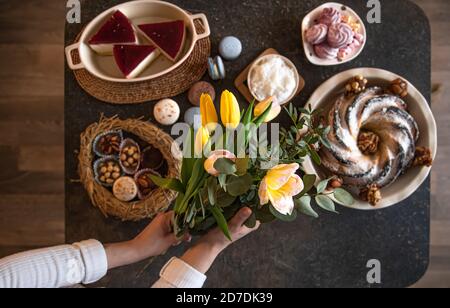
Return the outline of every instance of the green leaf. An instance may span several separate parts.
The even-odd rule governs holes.
[[[191,206],[186,213],[185,218],[185,223],[189,224],[192,221],[196,214],[196,206]]]
[[[296,198],[295,203],[297,210],[306,215],[314,218],[318,218],[319,216],[314,210],[311,205],[311,197],[309,196],[304,196],[299,199],[297,199]]]
[[[175,202],[174,209],[175,213],[180,214],[182,214],[180,210],[181,209],[184,197],[185,197],[183,193],[179,193]]]
[[[210,177],[207,182],[208,196],[208,198],[210,205],[216,205],[216,197],[217,183],[215,178],[214,177]]]
[[[199,203],[201,207],[202,217],[204,219],[206,215],[205,204],[204,206],[203,199],[201,192],[198,196]]]
[[[297,210],[294,209],[291,215],[284,215],[279,212],[274,208],[272,204],[270,204],[269,207],[271,213],[278,219],[285,222],[292,222],[296,220],[297,216]]]
[[[183,158],[182,163],[181,176],[181,180],[183,184],[183,185],[187,185],[188,182],[190,177],[191,177],[193,169],[195,162],[195,158]]]
[[[185,145],[186,147],[183,151],[183,156],[181,172],[181,180],[186,189],[186,187],[190,177],[191,177],[195,162],[195,158],[193,158],[194,152],[194,130],[195,129],[191,128],[188,135],[186,139]]]
[[[260,221],[262,223],[268,223],[274,221],[276,218],[271,212],[268,205],[266,205],[261,208],[255,209],[253,210],[255,214],[256,220]]]
[[[331,145],[329,141],[328,140],[328,139],[321,137],[320,136],[320,140],[323,145],[327,148],[330,149],[331,147]]]
[[[314,186],[317,178],[317,176],[313,174],[306,174],[303,178],[304,187],[303,191],[298,195],[301,196],[302,196],[309,192]]]
[[[177,179],[168,179],[162,178],[158,176],[152,175],[150,175],[151,180],[158,186],[162,188],[169,189],[180,193],[184,193],[184,187],[182,183]]]
[[[303,114],[310,115],[310,111],[308,109],[302,108],[297,109]]]
[[[215,162],[214,167],[220,174],[224,174],[228,175],[235,174],[237,170],[236,167],[235,163],[229,159],[225,158],[220,158]]]
[[[227,175],[225,174],[220,174],[218,177],[219,184],[221,187],[222,188],[226,191],[226,185]]]
[[[353,205],[355,201],[353,197],[350,193],[345,190],[341,188],[336,188],[338,189],[335,189],[333,194],[335,199],[341,204],[344,205],[349,206]]]
[[[192,174],[187,184],[185,194],[179,210],[182,212],[185,211],[188,206],[191,199],[200,189],[204,185],[207,175],[204,169],[204,159],[197,159],[194,165]]]
[[[236,161],[236,169],[237,169],[236,173],[240,176],[246,174],[249,167],[249,163],[250,159],[247,157],[243,158],[237,158]]]
[[[250,189],[253,182],[253,179],[251,175],[247,174],[244,175],[239,177],[234,176],[230,176],[228,179],[226,186],[227,188],[227,192],[232,196],[238,197],[246,193]]]
[[[317,185],[317,193],[320,194],[324,192],[328,186],[328,184],[330,180],[331,179],[327,179],[322,181]]]
[[[253,100],[250,105],[243,117],[242,122],[243,125],[246,125],[250,123],[253,115],[253,109],[255,101],[256,100]]]
[[[320,195],[316,196],[315,200],[319,207],[320,207],[325,210],[330,212],[337,213],[335,209],[335,205],[332,199],[331,199],[327,196],[323,195]]]
[[[317,152],[309,146],[307,147],[309,147],[309,151],[311,155],[312,160],[318,165],[321,165],[321,159]]]
[[[255,199],[255,198],[257,194],[256,190],[251,190],[247,196],[246,201],[249,202],[250,202]]]
[[[246,227],[251,229],[255,228],[257,221],[256,216],[254,212],[253,211],[251,215],[244,224]]]
[[[210,208],[211,212],[213,215],[219,227],[227,238],[231,241],[232,241],[231,235],[230,235],[227,222],[223,214],[220,209],[214,206]]]
[[[232,196],[223,190],[221,189],[217,191],[216,196],[216,205],[222,208],[224,208],[230,206],[235,202],[236,198],[237,197]]]

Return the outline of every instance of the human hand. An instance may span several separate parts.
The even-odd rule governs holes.
[[[244,225],[245,221],[251,216],[252,212],[250,208],[242,208],[232,219],[228,224],[231,237],[233,241],[228,240],[219,228],[215,228],[206,235],[199,239],[199,241],[182,256],[181,259],[196,269],[200,272],[205,273],[207,272],[218,255],[232,243],[239,240],[260,227],[260,223],[258,220],[254,228],[249,228]]]
[[[154,219],[136,238],[131,241],[131,244],[138,253],[145,258],[153,256],[157,256],[163,254],[172,246],[178,246],[182,241],[191,241],[191,237],[188,233],[181,239],[176,237],[173,231],[172,223],[174,214],[171,210],[170,212],[158,214]]]
[[[131,241],[106,245],[105,246],[108,262],[109,269],[118,267],[138,262],[147,258],[160,255],[166,252],[171,246],[175,246],[179,244],[183,241],[191,241],[191,237],[188,233],[181,239],[177,238],[173,233],[172,222],[174,212],[159,213],[148,226],[137,236]]]
[[[227,238],[219,228],[216,228],[210,231],[207,235],[200,239],[200,240],[220,250],[227,248],[231,244],[239,240],[260,227],[260,223],[258,220],[254,228],[247,228],[244,224],[251,215],[252,211],[250,208],[246,207],[241,209],[236,215],[229,221],[228,226],[232,241]]]

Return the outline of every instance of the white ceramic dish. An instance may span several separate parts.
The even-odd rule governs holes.
[[[356,12],[347,6],[342,4],[333,2],[329,2],[322,5],[318,7],[306,15],[302,22],[301,31],[302,29],[302,42],[305,54],[308,60],[313,64],[321,66],[329,66],[342,64],[353,60],[360,55],[365,46],[367,39],[367,35],[365,26],[363,21]],[[314,25],[314,22],[322,12],[324,8],[328,8],[330,7],[334,8],[338,10],[343,14],[349,15],[359,21],[361,25],[360,31],[358,32],[364,36],[364,41],[362,45],[345,59],[341,61],[337,59],[323,59],[316,56],[313,46],[306,41],[305,37],[305,33],[307,29]]]
[[[99,15],[87,25],[78,43],[69,46],[65,49],[68,66],[73,70],[85,69],[95,76],[104,80],[114,82],[138,82],[153,79],[166,74],[178,67],[187,60],[194,48],[197,41],[210,36],[210,30],[207,18],[204,14],[189,15],[186,11],[170,3],[161,1],[147,0],[139,0],[124,3],[111,8],[107,10]],[[148,68],[141,73],[139,77],[131,79],[126,79],[120,71],[115,62],[114,57],[108,56],[101,56],[95,53],[90,47],[88,43],[89,39],[93,36],[110,16],[118,9],[127,16],[135,26],[140,24],[178,20],[184,20],[187,30],[185,43],[183,52],[175,64],[163,56],[158,57]],[[200,19],[204,28],[204,33],[198,34],[195,28],[194,21]],[[78,65],[74,63],[71,54],[76,48],[79,52],[81,61]]]
[[[254,62],[251,66],[248,73],[247,81],[249,90],[252,96],[257,100],[258,95],[255,94],[255,90],[252,86],[253,83],[252,78],[255,69],[258,65],[267,60],[271,58],[278,58],[282,59],[285,64],[290,68],[291,68],[294,73],[295,83],[295,87],[291,95],[286,99],[282,101],[278,102],[281,106],[291,101],[295,96],[297,94],[300,82],[300,77],[297,69],[291,60],[285,57],[280,55],[272,54],[261,57]]]
[[[341,93],[346,82],[351,78],[357,75],[361,75],[368,79],[370,85],[387,85],[394,79],[401,78],[408,83],[408,96],[404,99],[408,105],[409,111],[417,122],[420,130],[420,138],[418,142],[418,146],[429,147],[432,151],[433,160],[436,156],[437,150],[437,129],[435,120],[432,112],[426,100],[420,92],[409,82],[404,78],[386,70],[371,68],[359,68],[343,72],[336,75],[325,82],[313,93],[307,104],[311,104],[313,109],[321,108],[326,112],[331,108],[335,98]],[[403,201],[409,197],[419,188],[429,175],[431,168],[424,167],[422,168],[411,168],[391,185],[381,190],[384,199],[375,208],[366,202],[356,200],[354,205],[349,207],[361,210],[375,210],[389,207]],[[324,179],[324,174],[320,166],[315,165],[310,159],[306,159],[302,166],[306,173],[318,175],[318,179]]]

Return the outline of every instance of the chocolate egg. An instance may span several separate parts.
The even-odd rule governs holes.
[[[201,81],[194,84],[189,91],[188,96],[188,98],[191,104],[195,106],[199,106],[200,102],[200,96],[204,93],[206,93],[210,95],[213,101],[215,100],[215,95],[216,95],[214,87],[209,83],[204,81]]]
[[[156,104],[154,108],[154,116],[157,122],[158,122],[162,125],[172,125],[178,121],[180,114],[180,108],[179,106],[174,100],[170,99],[163,99]]]

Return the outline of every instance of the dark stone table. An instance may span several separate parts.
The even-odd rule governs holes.
[[[263,226],[259,231],[233,245],[218,258],[208,274],[207,287],[370,287],[366,279],[368,259],[378,259],[381,263],[381,287],[406,287],[416,282],[425,272],[429,263],[430,183],[428,179],[410,199],[388,209],[368,212],[339,208],[340,216],[322,212],[320,218],[316,220],[301,216],[293,223],[277,222]],[[244,67],[266,48],[273,47],[292,60],[306,80],[306,87],[294,103],[299,106],[305,103],[314,90],[324,81],[335,74],[350,68],[375,67],[386,69],[405,76],[429,99],[430,95],[430,32],[428,20],[422,11],[411,2],[404,0],[382,1],[382,24],[367,24],[368,42],[362,54],[354,61],[340,66],[318,67],[307,63],[300,42],[300,24],[305,14],[325,1],[265,0],[252,1],[230,0],[171,0],[192,13],[203,12],[207,14],[212,32],[213,54],[217,54],[218,40],[227,35],[235,35],[243,41],[244,53],[236,62],[227,63],[228,79],[222,82],[215,82],[216,90],[230,89],[237,93],[233,86],[233,80]],[[66,239],[68,243],[93,237],[105,243],[131,239],[149,222],[124,223],[114,219],[105,219],[99,211],[92,207],[83,187],[72,180],[78,178],[76,152],[79,147],[79,134],[90,124],[98,120],[101,113],[110,116],[118,114],[123,118],[144,116],[150,118],[154,102],[133,106],[114,106],[100,102],[86,94],[78,85],[71,71],[67,67],[65,72],[66,210]],[[177,247],[164,256],[156,258],[148,267],[148,261],[112,271],[95,286],[118,287],[148,287],[157,279],[160,268],[171,256],[182,254],[186,247]],[[82,24],[66,25],[66,45],[70,44],[85,24],[105,9],[124,1],[82,1]],[[363,17],[367,15],[366,1],[356,0],[341,0]],[[189,105],[185,94],[175,98],[185,110]]]

